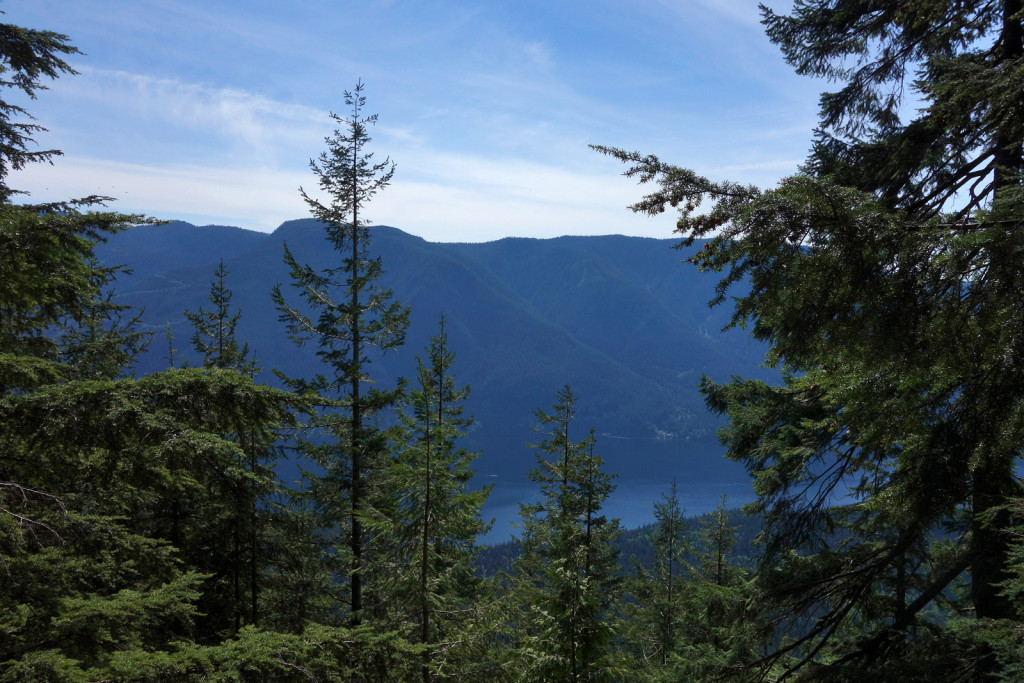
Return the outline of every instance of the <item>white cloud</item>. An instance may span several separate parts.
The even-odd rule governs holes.
[[[205,144],[214,139],[213,150],[226,149],[247,159],[258,157],[278,157],[299,145],[315,149],[330,126],[327,112],[299,104],[280,101],[234,87],[216,87],[205,84],[117,71],[83,69],[80,77],[68,80],[61,90],[79,105],[94,105],[108,112],[116,110],[119,122],[130,121],[130,131],[112,131],[122,135],[135,130],[140,136],[157,127],[161,139],[185,141],[184,147],[189,148],[189,139]],[[96,136],[101,139],[114,136]]]
[[[415,174],[415,179],[400,181],[379,196],[371,210],[373,218],[436,241],[486,241],[506,236],[549,237],[561,235],[639,234],[670,238],[675,219],[654,219],[632,215],[625,207],[638,199],[641,193],[632,182],[610,172],[606,175],[581,173],[562,168],[517,160],[496,161],[467,155],[439,154],[434,173]]]
[[[545,237],[566,234],[640,234],[670,238],[674,220],[632,216],[625,207],[641,194],[631,182],[616,175],[584,174],[517,160],[500,162],[468,156],[436,154],[438,172],[399,179],[368,206],[368,214],[375,223],[388,224],[433,241],[486,241],[510,235]],[[220,223],[270,232],[284,221],[309,215],[297,191],[298,186],[316,187],[310,173],[191,166],[150,166],[73,157],[59,159],[59,170],[39,164],[14,174],[13,185],[30,191],[33,202],[96,194],[115,197],[117,210],[206,223]]]
[[[30,201],[53,201],[95,194],[113,197],[116,201],[111,209],[171,219],[185,216],[202,217],[205,221],[267,231],[272,230],[285,220],[305,216],[306,208],[298,193],[300,183],[309,181],[309,175],[261,169],[232,169],[179,165],[153,166],[66,156],[58,160],[56,169],[40,163],[13,174],[12,186],[30,191]]]
[[[494,193],[463,187],[425,183],[398,183],[377,199],[369,211],[375,222],[390,224],[433,241],[481,242],[494,240],[511,235],[527,237],[552,237],[562,235],[634,234],[666,238],[671,236],[675,218],[652,219],[631,214],[624,206],[634,199],[627,191],[619,190],[613,195],[601,194],[599,186],[582,179],[559,202],[553,203],[540,198],[526,199],[498,192]]]

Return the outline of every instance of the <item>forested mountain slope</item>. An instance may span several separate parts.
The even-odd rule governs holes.
[[[460,244],[431,243],[390,227],[373,227],[373,249],[383,257],[386,284],[413,313],[405,348],[374,362],[374,375],[383,386],[413,373],[414,360],[442,314],[447,318],[451,345],[458,355],[455,372],[473,390],[466,407],[476,417],[468,445],[484,451],[478,473],[498,486],[490,504],[500,520],[512,516],[534,456],[525,443],[532,440],[533,410],[566,383],[580,396],[578,424],[596,427],[610,471],[620,473],[619,489],[610,504],[629,521],[644,522],[654,496],[674,477],[701,499],[686,502],[695,513],[713,507],[724,492],[738,502],[749,488],[744,471],[722,459],[713,433],[719,422],[707,413],[695,386],[702,373],[723,381],[735,374],[762,376],[763,348],[739,332],[720,332],[727,319],[723,310],[708,309],[712,281],[679,263],[683,255],[672,248],[675,241],[617,236],[540,239],[510,238],[488,243]],[[190,326],[183,312],[205,306],[214,267],[222,258],[229,273],[226,283],[243,313],[237,333],[250,344],[265,370],[275,368],[291,376],[308,376],[317,370],[312,352],[295,348],[286,338],[268,294],[273,284],[289,282],[282,259],[283,243],[302,261],[318,268],[337,256],[325,247],[322,229],[312,218],[286,222],[271,235],[222,226],[197,227],[184,223],[140,227],[116,236],[96,251],[104,263],[128,263],[135,273],[116,282],[117,301],[145,309],[144,324],[155,336],[137,371],[143,373],[164,368],[168,359],[167,326],[172,330],[181,359],[188,360]]]

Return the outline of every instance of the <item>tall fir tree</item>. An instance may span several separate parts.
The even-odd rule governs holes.
[[[530,471],[530,479],[540,486],[540,501],[519,506],[522,520],[521,556],[516,564],[514,590],[519,605],[517,629],[513,639],[523,680],[593,681],[616,677],[617,659],[613,644],[615,629],[613,619],[619,601],[621,579],[613,541],[620,531],[618,520],[609,520],[600,510],[614,487],[611,476],[602,471],[603,459],[594,452],[596,440],[593,429],[583,440],[572,442],[569,430],[575,411],[575,396],[567,385],[558,392],[551,413],[536,410],[537,429],[548,437],[536,445],[538,465]]]
[[[678,497],[677,485],[673,479],[668,495],[663,493],[660,501],[654,503],[655,528],[648,538],[654,551],[651,566],[645,567],[634,559],[633,573],[626,583],[630,598],[625,604],[626,636],[632,656],[647,679],[656,681],[661,677],[671,681],[673,674],[669,666],[670,659],[677,649],[686,601],[688,570],[688,556],[692,550],[692,540]]]
[[[273,471],[277,456],[276,433],[247,429],[240,425],[230,438],[238,443],[239,452],[226,461],[212,464],[221,481],[223,509],[220,514],[212,515],[210,532],[219,538],[229,538],[231,542],[215,544],[216,552],[207,554],[202,565],[207,571],[213,572],[220,590],[201,605],[207,613],[218,615],[223,622],[233,624],[232,632],[237,633],[243,624],[259,624],[260,595],[267,582],[268,568],[274,565],[275,559],[303,553],[304,547],[300,540],[302,526],[282,519],[299,513],[292,511],[282,513],[281,502],[289,496]],[[227,286],[228,270],[221,259],[211,280],[209,301],[213,309],[183,312],[193,327],[191,342],[193,350],[202,357],[201,366],[206,369],[229,369],[251,378],[260,371],[259,362],[250,355],[248,343],[239,341],[236,330],[243,311],[231,309],[232,290]],[[271,528],[283,524],[291,529],[294,542],[289,543]],[[293,604],[305,601],[301,588],[293,585],[289,592]]]
[[[359,625],[368,606],[364,601],[364,582],[367,577],[368,541],[363,531],[367,520],[379,512],[371,498],[377,493],[387,460],[387,439],[375,422],[375,415],[396,405],[401,393],[400,388],[363,387],[369,383],[368,368],[373,353],[385,353],[403,345],[409,313],[380,282],[383,271],[381,259],[370,254],[370,227],[362,211],[375,194],[389,184],[395,168],[392,161],[375,162],[366,148],[371,140],[368,130],[378,116],[364,116],[364,86],[361,81],[344,98],[351,113],[346,117],[330,115],[340,127],[326,141],[328,149],[310,164],[326,197],[325,201],[300,190],[314,217],[324,224],[327,240],[337,253],[340,263],[319,272],[298,262],[285,245],[284,258],[304,306],[289,305],[279,285],[271,293],[291,339],[301,346],[313,340],[318,356],[329,372],[309,380],[289,380],[290,387],[299,392],[315,392],[331,402],[310,426],[323,432],[323,439],[308,440],[302,445],[307,454],[327,471],[316,481],[313,493],[323,513],[325,528],[338,535],[335,545],[349,563],[344,572],[350,623]]]
[[[385,573],[388,577],[388,591],[395,606],[398,623],[417,627],[418,633],[409,635],[410,640],[429,646],[424,650],[421,678],[426,681],[449,676],[472,675],[485,667],[489,628],[487,620],[494,615],[482,604],[485,593],[484,581],[474,574],[477,539],[490,527],[482,520],[481,509],[492,487],[471,488],[472,466],[479,455],[456,445],[473,420],[462,415],[470,387],[457,385],[452,371],[455,355],[449,347],[446,323],[442,315],[437,333],[429,339],[426,362],[417,357],[417,382],[401,406],[396,457],[388,472],[388,486],[397,502],[397,514],[380,527],[379,532],[387,533],[396,547]]]

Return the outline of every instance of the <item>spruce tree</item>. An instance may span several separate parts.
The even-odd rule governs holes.
[[[628,644],[632,655],[647,677],[655,681],[661,676],[671,679],[669,661],[677,649],[686,601],[687,584],[689,564],[687,558],[692,546],[690,534],[678,496],[676,483],[674,479],[668,494],[663,493],[660,501],[654,503],[655,528],[648,538],[653,548],[653,562],[649,568],[634,561],[633,573],[626,586],[632,600],[626,603],[626,623]]]
[[[378,116],[364,116],[364,86],[360,80],[352,92],[345,91],[345,103],[350,109],[349,116],[330,115],[340,127],[326,140],[327,150],[309,163],[326,198],[322,200],[300,190],[314,217],[323,223],[327,240],[336,253],[340,263],[319,271],[298,262],[285,245],[284,257],[303,306],[290,305],[278,285],[271,294],[291,339],[301,346],[312,340],[328,373],[308,380],[292,380],[288,384],[298,392],[315,392],[329,401],[310,428],[323,431],[323,438],[304,441],[303,450],[327,471],[316,481],[313,493],[322,512],[325,528],[341,536],[334,545],[347,556],[346,579],[350,622],[358,626],[366,608],[363,588],[368,566],[368,540],[363,532],[366,520],[378,513],[370,497],[376,495],[386,460],[386,439],[374,420],[381,411],[396,406],[401,389],[366,388],[372,355],[394,350],[404,342],[409,313],[380,282],[384,270],[381,260],[370,252],[371,233],[363,210],[376,193],[389,184],[395,168],[391,161],[376,162],[366,148],[371,140],[368,130]]]
[[[613,642],[615,631],[612,619],[618,604],[621,580],[618,572],[617,553],[612,543],[620,530],[618,520],[610,520],[601,513],[601,507],[614,488],[611,475],[602,472],[603,459],[594,452],[596,440],[593,430],[579,442],[572,442],[569,430],[575,411],[575,396],[567,385],[560,390],[550,413],[536,410],[537,429],[548,437],[535,445],[538,465],[530,471],[530,479],[540,486],[540,501],[520,505],[522,521],[521,556],[516,564],[514,590],[520,606],[514,644],[524,680],[592,681],[612,677],[616,664]]]
[[[240,453],[227,461],[213,464],[214,471],[219,475],[226,509],[210,530],[219,538],[230,537],[230,543],[217,545],[218,551],[205,559],[203,566],[216,574],[223,589],[213,599],[202,605],[207,613],[218,615],[220,619],[233,621],[233,632],[237,633],[243,623],[257,624],[259,620],[259,597],[268,565],[288,554],[289,550],[279,542],[271,548],[269,526],[281,523],[277,501],[288,494],[273,472],[276,455],[275,435],[246,429],[239,424],[240,429],[230,436],[238,443]],[[213,310],[184,311],[193,328],[191,343],[195,352],[201,355],[203,369],[229,369],[252,378],[260,371],[259,363],[250,355],[248,343],[239,341],[235,332],[243,312],[231,310],[232,291],[225,282],[229,273],[222,259],[215,270],[210,286],[209,300]],[[301,600],[293,591],[292,600]]]
[[[378,529],[393,539],[393,556],[385,570],[390,599],[397,608],[398,623],[416,626],[418,633],[408,635],[411,640],[425,645],[421,675],[424,681],[440,676],[460,675],[480,669],[485,663],[481,654],[487,639],[487,611],[480,603],[484,593],[483,581],[473,573],[478,539],[489,527],[481,518],[481,509],[492,487],[471,488],[472,466],[479,455],[456,445],[473,420],[462,415],[470,387],[458,387],[451,370],[456,356],[449,346],[445,320],[442,316],[437,333],[429,339],[426,362],[417,357],[417,382],[401,405],[397,455],[388,472],[388,486],[397,502],[396,515]]]
[[[193,334],[190,340],[194,350],[202,356],[202,367],[230,368],[253,377],[259,370],[258,364],[250,355],[248,343],[237,341],[236,328],[242,313],[241,309],[232,313],[231,308],[232,291],[226,286],[226,279],[229,272],[221,259],[214,273],[214,280],[211,281],[209,299],[213,309],[208,311],[202,308],[195,312],[185,311],[185,315],[193,327]]]

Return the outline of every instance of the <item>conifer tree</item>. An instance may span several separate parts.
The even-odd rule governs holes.
[[[8,680],[25,680],[41,661],[72,668],[106,667],[117,654],[168,651],[175,641],[191,640],[213,646],[230,634],[232,611],[215,612],[211,608],[231,608],[230,593],[222,588],[226,544],[220,522],[231,505],[220,464],[241,457],[237,443],[227,437],[243,423],[250,432],[262,433],[287,420],[292,396],[256,384],[236,373],[217,369],[206,373],[190,369],[158,373],[139,379],[59,383],[0,400],[0,445],[5,451],[4,472],[31,494],[11,498],[4,506],[4,576],[0,584],[0,600],[11,609],[0,654]],[[85,677],[53,672],[48,676],[61,681]]]
[[[34,152],[31,134],[42,128],[11,119],[29,114],[6,100],[8,87],[32,97],[44,87],[40,80],[72,71],[60,56],[78,52],[59,34],[0,24],[0,295],[0,605],[0,680],[163,680],[189,677],[212,660],[231,661],[232,647],[216,656],[221,635],[205,627],[198,608],[211,577],[182,560],[211,550],[200,533],[211,520],[171,512],[173,500],[192,499],[193,511],[216,512],[218,493],[209,466],[238,456],[237,444],[225,436],[241,429],[262,435],[290,418],[290,409],[302,402],[287,393],[259,386],[234,372],[183,370],[159,373],[140,379],[125,377],[143,336],[134,329],[131,316],[105,290],[116,270],[98,266],[92,249],[109,234],[149,221],[142,217],[102,210],[99,196],[46,205],[14,205],[11,199],[20,194],[8,184],[7,172],[59,154],[53,150]],[[247,649],[248,667],[272,669],[280,653]],[[193,658],[192,639],[203,641],[203,657]]]
[[[688,573],[678,633],[678,646],[671,659],[670,670],[674,672],[674,680],[726,680],[736,678],[759,661],[772,635],[772,623],[766,612],[766,605],[758,599],[758,591],[752,580],[751,572],[733,561],[731,549],[735,544],[737,526],[732,525],[723,495],[722,503],[701,518],[694,547],[694,562]]]
[[[45,386],[79,377],[110,376],[122,370],[118,360],[110,360],[123,349],[122,361],[131,355],[131,346],[87,344],[76,332],[79,323],[100,330],[113,310],[100,300],[102,287],[108,283],[115,270],[99,267],[91,251],[100,240],[133,224],[145,222],[144,217],[96,210],[105,198],[95,197],[43,205],[15,205],[12,199],[25,193],[9,186],[8,173],[32,163],[52,161],[58,150],[35,150],[34,135],[44,130],[23,107],[11,102],[10,89],[34,99],[39,91],[46,89],[45,80],[76,72],[62,58],[78,52],[65,35],[0,23],[0,160],[0,280],[4,283],[0,290],[0,400],[11,400]],[[52,512],[65,509],[55,493],[29,484],[29,479],[19,479],[18,449],[11,449],[0,462],[0,522],[6,526],[0,545],[0,561],[40,531],[55,535],[54,527],[26,511],[39,503]],[[88,354],[85,371],[68,363],[80,361]],[[63,343],[53,331],[65,329]]]
[[[824,96],[818,140],[805,171],[768,192],[705,178],[647,155],[601,148],[632,165],[626,173],[660,186],[632,208],[654,214],[676,206],[685,247],[710,237],[691,262],[722,274],[715,302],[726,302],[734,284],[750,283],[735,303],[732,325],[749,325],[755,337],[770,344],[768,360],[783,370],[782,386],[738,379],[722,385],[706,379],[701,387],[711,408],[731,418],[722,438],[730,456],[748,465],[766,522],[760,583],[802,633],[764,661],[765,670],[791,656],[786,677],[806,671],[832,678],[955,676],[983,680],[999,671],[993,651],[950,626],[940,613],[962,576],[970,587],[952,609],[979,619],[1017,619],[1001,587],[1009,577],[1008,505],[1020,491],[1016,476],[1022,443],[1024,322],[1018,302],[1024,283],[1019,255],[1024,252],[1021,163],[1024,135],[1020,69],[1024,56],[1020,2],[860,2],[800,0],[788,17],[763,10],[768,33],[799,72],[832,78],[841,88]],[[910,92],[920,99],[912,113],[905,97]],[[939,535],[952,534],[958,544],[936,542]]]
[[[202,367],[230,368],[253,377],[258,371],[258,364],[250,355],[248,342],[239,343],[236,334],[236,328],[241,316],[242,310],[231,312],[231,301],[233,294],[226,284],[226,279],[229,272],[221,259],[214,273],[214,279],[211,283],[209,300],[214,310],[207,311],[201,307],[197,312],[185,311],[185,315],[192,325],[194,331],[190,341],[194,350],[202,356]]]
[[[521,557],[516,566],[514,591],[520,604],[517,652],[525,680],[591,681],[611,677],[616,663],[613,648],[614,628],[612,620],[620,594],[617,552],[611,543],[619,531],[618,520],[609,520],[599,511],[613,489],[612,476],[602,472],[603,459],[593,452],[596,439],[593,429],[582,441],[572,442],[569,431],[575,411],[575,397],[567,385],[558,392],[551,413],[536,410],[537,429],[548,437],[536,445],[538,465],[530,471],[530,479],[541,486],[539,502],[520,505],[522,521]]]
[[[0,209],[12,221],[0,224],[0,270],[7,274],[11,295],[4,302],[3,364],[8,388],[0,398],[0,560],[0,601],[6,606],[0,621],[0,680],[93,680],[106,678],[113,657],[133,658],[170,648],[171,641],[194,638],[208,642],[220,638],[198,611],[210,588],[196,564],[184,561],[211,556],[210,538],[198,532],[208,528],[224,504],[211,465],[238,457],[237,447],[223,436],[243,426],[257,434],[286,419],[295,397],[253,385],[251,381],[223,370],[205,377],[192,370],[159,373],[141,380],[118,379],[132,353],[119,346],[107,327],[90,339],[102,339],[103,344],[64,344],[71,332],[52,339],[44,332],[66,319],[90,334],[100,328],[107,301],[93,285],[104,280],[94,270],[92,233],[100,226],[120,227],[135,217],[62,210],[55,213],[7,205]],[[66,272],[40,276],[53,266],[67,266]],[[65,363],[81,357],[90,360],[72,368]],[[72,355],[83,347],[89,354]],[[175,508],[174,501],[190,501]]]
[[[763,9],[767,34],[798,73],[826,78],[842,86],[836,91],[823,94],[809,169],[817,177],[833,176],[838,184],[872,193],[889,208],[901,208],[920,218],[951,210],[960,218],[967,218],[977,209],[988,208],[993,196],[1020,184],[1024,134],[1024,116],[1018,103],[1023,87],[1016,73],[1024,56],[1024,33],[1021,0],[863,3],[837,0],[799,0],[787,15]],[[912,95],[920,97],[926,106],[909,106]],[[955,206],[948,205],[952,197],[960,197]]]
[[[97,298],[87,304],[78,316],[65,316],[60,325],[61,334],[58,340],[60,361],[74,372],[74,379],[114,379],[120,376],[132,374],[136,360],[148,347],[153,333],[139,331],[142,312],[114,302],[114,292],[111,286],[120,269],[94,265],[95,271]]]
[[[325,527],[342,535],[335,543],[348,563],[345,573],[351,624],[359,625],[365,608],[363,585],[366,577],[368,541],[364,533],[365,522],[376,514],[373,502],[386,461],[386,437],[376,425],[375,415],[396,405],[401,389],[366,388],[372,354],[394,350],[404,342],[409,311],[394,300],[390,291],[382,286],[383,263],[370,252],[370,230],[363,210],[376,193],[389,184],[395,167],[389,159],[377,163],[366,149],[371,140],[368,130],[378,116],[364,116],[364,86],[360,80],[352,92],[345,91],[345,103],[350,109],[349,116],[330,115],[340,127],[326,141],[328,149],[310,164],[326,197],[322,200],[300,190],[314,217],[324,224],[327,239],[340,262],[319,272],[307,265],[300,264],[285,245],[284,258],[304,306],[289,305],[278,285],[271,294],[291,339],[301,346],[311,340],[328,372],[308,380],[290,380],[289,385],[298,392],[315,392],[331,402],[311,426],[323,432],[325,439],[304,442],[303,449],[327,471],[316,481],[313,493],[322,512]]]
[[[488,614],[480,603],[484,593],[482,582],[473,571],[478,539],[488,528],[480,516],[491,486],[471,490],[472,464],[480,456],[456,445],[473,420],[462,415],[470,387],[458,387],[451,370],[456,356],[450,348],[443,315],[437,333],[429,339],[426,362],[417,357],[417,382],[401,406],[397,456],[388,471],[388,484],[397,502],[397,515],[378,530],[392,538],[395,549],[388,567],[384,568],[392,601],[398,609],[399,623],[417,626],[418,633],[408,635],[411,641],[425,644],[421,677],[426,681],[440,675],[454,675],[480,669],[485,663],[481,655],[487,635],[480,632]]]
[[[657,680],[661,675],[671,679],[669,660],[676,651],[685,607],[689,564],[686,558],[692,547],[690,535],[678,497],[676,481],[673,480],[668,494],[663,493],[660,501],[654,503],[655,528],[649,539],[653,547],[653,564],[648,568],[635,562],[634,572],[628,583],[628,590],[632,598],[627,604],[626,618],[629,646],[636,661],[650,679]]]
[[[212,466],[220,477],[224,493],[220,501],[227,509],[220,515],[211,515],[219,524],[212,524],[210,532],[221,538],[228,535],[231,543],[219,545],[220,550],[200,565],[215,573],[224,590],[214,600],[202,605],[207,612],[233,621],[233,632],[237,633],[243,623],[257,624],[259,619],[259,597],[267,567],[275,557],[284,557],[289,551],[279,543],[272,549],[268,548],[268,523],[280,524],[279,513],[271,521],[271,512],[277,510],[276,501],[286,494],[272,469],[276,455],[272,435],[241,428],[231,436],[239,444],[240,456]],[[239,341],[235,330],[243,312],[231,310],[232,292],[226,282],[229,272],[221,259],[214,273],[209,296],[212,310],[184,311],[193,328],[191,342],[194,350],[202,356],[202,368],[230,369],[251,378],[259,372],[259,363],[250,355],[248,343]],[[294,592],[291,599],[298,600]]]
[[[0,88],[17,90],[31,99],[35,99],[38,92],[47,88],[43,79],[54,79],[62,75],[78,73],[64,60],[67,55],[81,54],[65,35],[51,31],[29,29],[9,24],[0,24]],[[24,193],[7,185],[10,171],[19,170],[32,163],[51,162],[53,157],[62,154],[58,149],[35,149],[34,135],[45,131],[24,107],[16,104],[5,94],[0,100],[0,204],[9,205],[15,195]]]
[[[739,527],[730,525],[729,515],[726,506],[726,499],[723,495],[722,501],[713,512],[707,514],[701,519],[698,545],[700,549],[699,558],[699,571],[703,577],[719,586],[727,586],[734,583],[729,562],[730,550],[735,543],[735,532]]]

